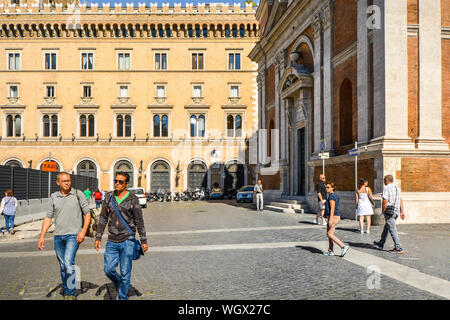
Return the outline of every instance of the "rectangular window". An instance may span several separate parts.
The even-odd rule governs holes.
[[[165,86],[159,85],[157,87],[157,97],[160,98],[165,98],[166,96],[165,90]]]
[[[202,96],[202,86],[198,85],[194,85],[193,88],[193,97],[197,98],[201,98]]]
[[[192,56],[192,70],[203,70],[204,68],[204,57],[203,53],[193,53]]]
[[[121,98],[125,98],[129,97],[129,90],[128,86],[125,86],[121,85],[120,88],[120,96]]]
[[[48,70],[56,70],[57,62],[57,54],[55,53],[45,53],[45,69]]]
[[[238,98],[239,96],[239,86],[235,85],[232,85],[230,88],[230,97],[234,98]]]
[[[240,53],[230,53],[229,56],[228,69],[231,70],[240,70],[241,68],[241,62]]]
[[[53,86],[46,86],[46,97],[55,97],[55,87]]]
[[[9,86],[9,97],[13,98],[17,98],[18,96],[18,86],[16,85],[13,85]]]
[[[119,53],[118,57],[119,61],[118,62],[118,66],[119,70],[130,70],[130,53]]]
[[[8,56],[8,70],[20,70],[21,66],[21,64],[20,53],[9,53]]]
[[[156,53],[155,56],[155,69],[158,70],[167,70],[167,54],[165,53]]]
[[[84,86],[83,87],[83,97],[88,98],[92,97],[91,88],[91,86],[86,85]]]
[[[82,53],[82,64],[81,68],[84,70],[92,70],[93,68],[93,53]]]

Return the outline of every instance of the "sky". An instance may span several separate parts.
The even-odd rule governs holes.
[[[186,3],[193,3],[195,6],[199,3],[203,3],[207,4],[212,3],[227,3],[231,5],[235,3],[240,3],[242,6],[244,2],[245,4],[245,0],[189,0],[80,0],[80,3],[100,3],[98,4],[106,3],[110,3],[112,7],[114,3],[120,3],[124,4],[129,3],[133,3],[137,6],[138,3],[144,3],[147,5],[150,3],[158,3],[158,6],[162,6],[162,3],[169,3],[172,7],[174,3],[181,3],[184,8]],[[260,0],[252,0],[258,4]]]

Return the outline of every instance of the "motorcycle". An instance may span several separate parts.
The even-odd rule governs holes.
[[[171,191],[167,191],[166,195],[165,196],[165,201],[168,202],[172,201],[172,196]]]

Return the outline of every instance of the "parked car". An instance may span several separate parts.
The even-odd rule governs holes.
[[[210,194],[210,200],[221,199],[223,199],[223,195],[222,190],[221,188],[213,188]]]
[[[253,196],[254,186],[248,185],[249,186],[244,186],[240,188],[237,192],[236,199],[237,203],[244,202],[253,202]]]
[[[140,207],[146,208],[147,206],[147,197],[143,188],[128,188],[127,190],[132,193],[136,195],[139,201],[139,204],[142,206]]]

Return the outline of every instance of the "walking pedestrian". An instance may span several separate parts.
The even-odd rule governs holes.
[[[334,234],[335,229],[341,217],[341,214],[339,210],[339,197],[334,193],[336,188],[334,183],[326,183],[326,188],[329,195],[326,204],[325,213],[325,217],[328,218],[327,231],[327,235],[329,239],[329,247],[328,252],[322,253],[326,256],[334,256],[333,243],[335,243],[342,249],[340,256],[343,257],[349,249],[349,246],[340,241]]]
[[[50,226],[53,218],[55,223],[54,240],[54,245],[56,256],[60,266],[60,271],[65,300],[76,300],[76,286],[75,282],[76,276],[75,261],[75,257],[80,244],[84,241],[91,218],[89,206],[81,191],[77,190],[71,188],[71,177],[69,173],[63,172],[57,173],[57,184],[61,190],[50,195],[47,214],[43,222],[40,238],[38,244],[39,250],[44,250],[44,238]]]
[[[97,189],[95,193],[93,194],[96,204],[96,209],[99,209],[101,206],[103,194]]]
[[[141,245],[143,252],[147,251],[148,247],[142,211],[138,198],[134,194],[127,191],[130,177],[127,173],[118,172],[114,180],[115,192],[106,194],[102,207],[99,220],[95,244],[95,249],[98,251],[101,246],[102,235],[107,224],[109,233],[104,255],[104,271],[106,275],[114,284],[118,290],[118,300],[128,300],[128,293],[130,285],[133,253],[135,249],[135,245],[134,241],[130,240],[130,234],[123,222],[116,212],[116,207],[117,209],[134,234],[138,230],[140,237]],[[120,262],[120,276],[115,270]]]
[[[382,211],[385,217],[386,222],[382,233],[380,242],[374,241],[374,244],[377,249],[382,250],[384,246],[388,233],[390,233],[394,242],[395,248],[388,252],[399,254],[403,254],[404,252],[402,248],[396,227],[396,220],[400,214],[401,219],[404,220],[405,216],[403,202],[399,188],[393,183],[394,179],[392,175],[386,175],[384,178],[385,187],[384,187],[382,196],[383,200],[382,207]]]
[[[263,188],[262,181],[260,180],[258,180],[256,185],[254,186],[254,190],[256,197],[256,205],[257,211],[263,211],[263,207],[264,203],[263,202],[263,193],[264,189]]]
[[[89,204],[90,204],[90,200],[92,195],[92,192],[88,186],[84,192],[85,197],[88,203]]]
[[[314,221],[315,224],[320,224],[319,222],[319,218],[323,219],[322,220],[322,224],[320,225],[327,225],[326,220],[324,217],[325,209],[325,203],[327,199],[327,192],[325,183],[326,179],[325,175],[324,174],[320,174],[319,179],[319,181],[316,187],[318,197],[319,207],[319,211]]]
[[[368,186],[368,180],[365,178],[361,178],[358,185],[358,190],[356,190],[356,198],[357,214],[359,217],[360,233],[364,235],[364,220],[366,217],[367,223],[367,228],[366,233],[370,235],[371,217],[374,213],[372,206],[373,197],[371,189]]]
[[[18,202],[13,193],[11,189],[7,189],[5,192],[5,196],[2,200],[0,206],[0,213],[4,216],[5,222],[5,226],[6,232],[7,232],[11,235],[15,234],[14,227],[14,221],[16,213]],[[3,236],[5,234],[3,230],[2,231]]]

